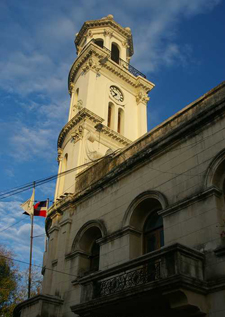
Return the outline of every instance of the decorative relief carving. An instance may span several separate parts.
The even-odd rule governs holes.
[[[76,91],[75,90],[75,86],[74,82],[70,82],[69,87],[69,92],[71,96],[72,92]]]
[[[148,102],[150,98],[148,97],[147,93],[140,91],[136,96],[136,100],[138,104],[141,102],[146,103]]]
[[[82,108],[83,110],[83,101],[82,100],[78,100],[77,104],[74,104],[73,107],[73,111],[76,111],[76,108],[79,112]]]
[[[58,148],[58,154],[57,159],[58,163],[61,161],[63,156],[62,155],[63,151],[62,148]]]
[[[83,126],[80,125],[71,135],[71,142],[76,143],[79,139],[80,141],[83,137],[84,130]]]
[[[87,62],[86,62],[82,68],[83,71],[85,72],[89,70],[89,69],[93,69],[97,71],[98,72],[101,68],[101,64],[100,66],[99,62],[93,62],[95,61],[91,58],[89,58]]]
[[[106,29],[105,29],[103,34],[105,35],[103,36],[109,36],[111,39],[113,35],[113,32]]]
[[[122,44],[123,47],[129,48],[130,47],[127,41],[123,41]]]
[[[93,36],[93,34],[91,30],[89,30],[87,36],[88,34],[88,37],[92,38]]]
[[[81,46],[77,46],[77,54],[79,54],[82,48]]]
[[[88,132],[85,139],[85,147],[87,158],[91,161],[93,161],[103,156],[104,154],[105,153],[101,153],[99,149],[100,144],[100,140],[96,138],[96,137],[93,132]]]

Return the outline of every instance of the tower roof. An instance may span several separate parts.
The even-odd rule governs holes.
[[[94,20],[86,21],[83,25],[80,30],[76,35],[75,41],[74,42],[77,49],[83,37],[87,32],[90,29],[101,27],[110,27],[124,36],[127,40],[129,46],[128,50],[129,52],[129,56],[132,56],[134,52],[133,46],[133,42],[131,30],[129,27],[122,27],[121,25],[114,21],[113,16],[114,15],[109,15],[106,17],[104,17],[98,20]]]

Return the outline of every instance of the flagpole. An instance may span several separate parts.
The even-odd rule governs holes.
[[[30,215],[31,223],[30,240],[30,256],[29,267],[28,284],[28,299],[30,298],[31,292],[31,278],[32,262],[32,257],[33,241],[33,226],[34,212],[34,208],[33,206],[31,214]],[[33,192],[35,192],[35,181],[33,184]],[[33,203],[32,201],[31,203],[33,204],[31,205],[34,205],[35,197]],[[36,196],[34,194],[33,197],[34,197]]]

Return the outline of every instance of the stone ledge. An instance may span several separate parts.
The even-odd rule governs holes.
[[[39,303],[40,301],[45,303],[50,304],[54,306],[61,306],[63,303],[65,301],[57,297],[49,295],[40,294],[24,301],[16,306],[13,312],[13,317],[20,317],[21,311],[22,309],[32,305],[35,305]]]
[[[181,210],[197,202],[206,198],[214,195],[218,197],[219,197],[222,195],[222,191],[216,187],[214,185],[213,187],[206,189],[206,190],[199,193],[198,194],[193,196],[193,195],[171,206],[163,210],[158,211],[158,214],[163,216],[164,217],[165,217]]]
[[[222,246],[218,247],[218,248],[214,250],[215,255],[219,257],[224,256],[225,256],[225,246]]]

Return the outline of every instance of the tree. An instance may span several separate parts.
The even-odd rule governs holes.
[[[12,316],[12,313],[15,306],[18,301],[17,298],[17,290],[19,282],[21,278],[18,269],[15,265],[12,259],[12,253],[4,248],[3,246],[0,246],[0,316],[9,317],[7,316]]]
[[[20,271],[13,261],[13,254],[4,247],[0,245],[0,317],[12,317],[14,308],[17,304],[27,299],[28,287],[28,269],[24,271]],[[31,290],[31,297],[40,294],[42,277],[41,276],[40,271],[35,265],[32,269],[32,273],[31,277],[32,281]]]
[[[40,271],[41,270],[34,266],[32,267],[31,276],[31,292],[30,296],[32,297],[41,293],[42,279],[42,277]],[[18,290],[18,294],[21,302],[22,301],[26,299],[27,299],[28,289],[28,281],[29,269],[26,270],[20,273],[21,275],[21,282]]]

